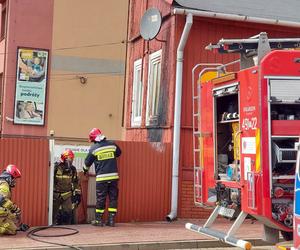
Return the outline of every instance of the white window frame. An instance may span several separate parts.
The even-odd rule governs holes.
[[[147,98],[146,117],[146,126],[157,125],[158,125],[158,115],[159,101],[161,82],[161,70],[162,54],[162,50],[159,50],[149,55],[149,59],[148,80]]]
[[[142,59],[139,59],[134,62],[133,76],[132,101],[131,126],[133,127],[137,127],[141,126],[142,109],[143,101],[143,92],[142,71]]]

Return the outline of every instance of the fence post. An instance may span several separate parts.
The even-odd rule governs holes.
[[[55,147],[54,131],[52,130],[50,131],[49,148],[50,157],[49,168],[49,192],[48,211],[48,225],[52,225],[53,223],[52,219],[53,211],[53,193],[54,175],[54,145]]]

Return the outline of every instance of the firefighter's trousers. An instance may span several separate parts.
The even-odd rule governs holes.
[[[62,224],[68,225],[66,224],[71,224],[73,220],[72,193],[71,190],[68,195],[68,192],[62,193],[54,192],[53,197],[53,224],[59,225]]]
[[[17,227],[15,223],[15,217],[12,217],[11,213],[7,212],[6,211],[6,215],[3,213],[1,214],[2,209],[0,212],[0,235],[15,235],[17,230]]]
[[[108,213],[115,213],[117,212],[118,198],[118,182],[119,181],[115,180],[114,181],[96,182],[96,195],[97,199],[96,206],[96,213],[104,213],[106,205],[106,199],[108,195],[109,201]]]

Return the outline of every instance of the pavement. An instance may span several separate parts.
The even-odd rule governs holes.
[[[231,249],[237,249],[221,242],[197,233],[185,229],[185,223],[189,222],[200,226],[204,224],[205,220],[184,220],[180,219],[170,223],[164,221],[156,222],[134,223],[117,223],[115,227],[97,227],[87,224],[65,226],[71,229],[56,228],[52,228],[36,232],[39,235],[48,237],[39,237],[33,236],[35,239],[50,242],[48,243],[40,242],[27,237],[28,232],[33,228],[26,232],[19,232],[14,236],[0,236],[0,249],[73,249],[96,250],[123,250],[127,249],[132,250],[165,249]],[[262,225],[258,221],[252,224],[250,220],[246,220],[239,229],[235,236],[242,239],[250,241],[254,246],[263,247],[256,249],[274,249],[270,246],[264,247],[268,245],[261,240],[263,229]],[[212,228],[219,230],[227,231],[231,225],[226,219],[217,219]],[[73,233],[78,229],[78,233],[68,236],[54,237],[62,234]],[[52,243],[60,244],[60,246],[51,244]]]

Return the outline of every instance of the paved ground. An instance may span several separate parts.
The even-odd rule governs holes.
[[[75,246],[75,249],[85,249],[92,250],[97,249],[106,250],[133,249],[137,250],[142,249],[203,249],[215,247],[215,249],[223,249],[229,246],[217,241],[209,238],[200,234],[185,229],[185,223],[188,222],[200,225],[203,225],[204,221],[191,221],[179,220],[171,223],[167,222],[135,223],[119,223],[115,228],[107,227],[96,227],[89,225],[73,225],[69,227],[77,230],[80,232],[72,236],[56,237],[37,237],[37,239],[46,240],[50,242],[71,246]],[[27,233],[20,232],[15,236],[2,236],[0,240],[0,249],[71,249],[67,247],[60,247],[45,243],[35,241],[27,237]],[[236,236],[245,240],[249,240],[256,245],[262,245],[261,236],[262,238],[262,227],[260,223],[256,222],[252,225],[250,221],[246,221],[237,232]],[[38,233],[42,235],[48,235],[69,233],[71,231],[60,229],[47,229]],[[213,227],[219,230],[224,230],[228,229],[229,225],[227,221],[219,218]],[[262,248],[253,248],[256,249],[272,249],[265,246]],[[225,249],[238,249],[230,247]]]

